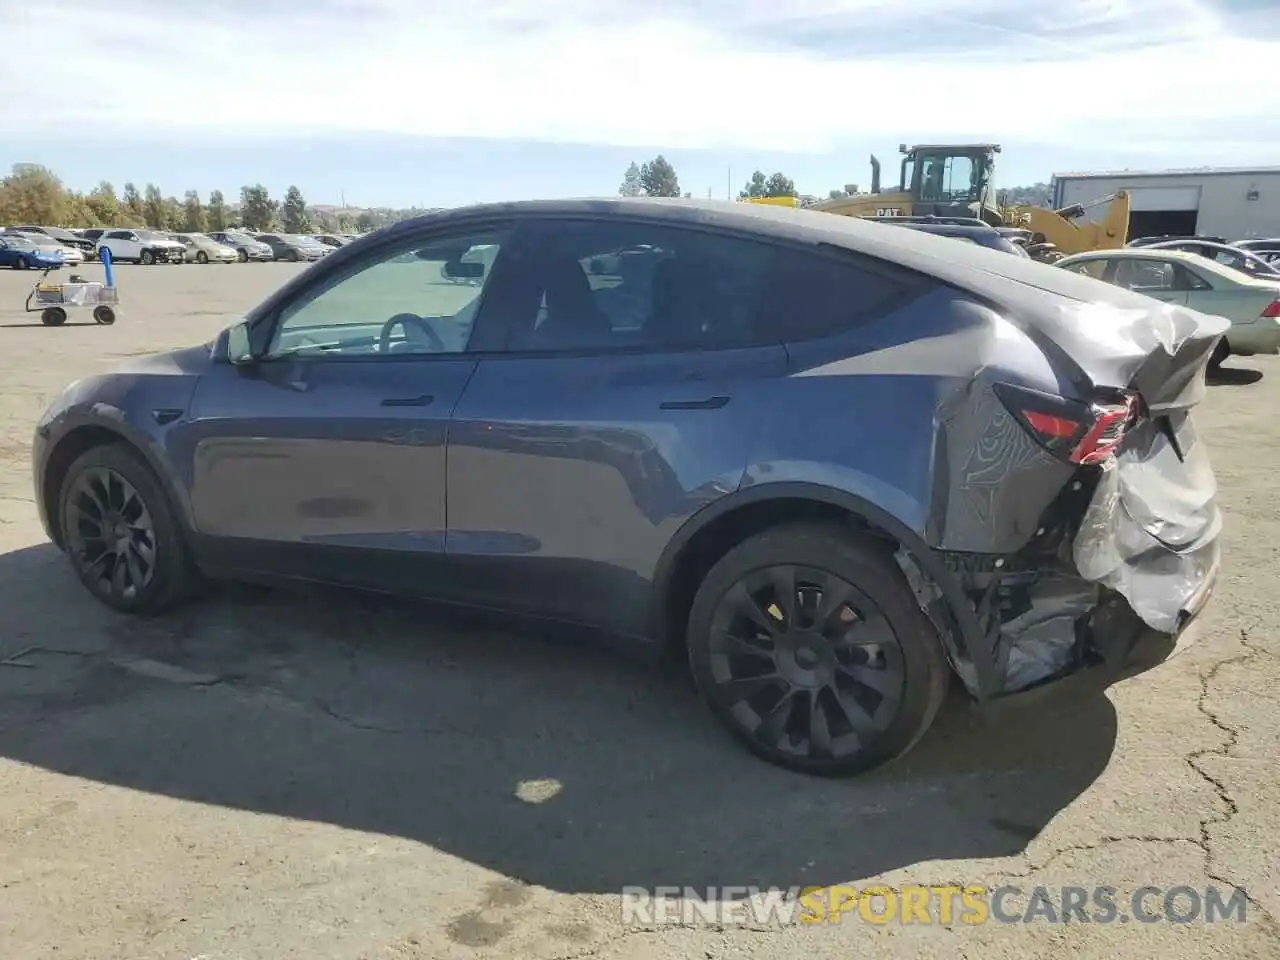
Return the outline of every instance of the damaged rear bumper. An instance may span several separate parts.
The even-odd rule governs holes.
[[[1124,666],[1139,645],[1174,652],[1195,640],[1194,620],[1210,600],[1221,570],[1221,515],[1216,504],[1216,484],[1206,452],[1184,410],[1145,421],[1128,435],[1118,457],[1102,468],[1084,469],[1047,511],[1033,541],[1015,556],[972,558],[961,568],[949,557],[951,583],[940,584],[942,596],[964,595],[965,603],[949,602],[955,620],[949,631],[934,609],[933,616],[948,643],[954,666],[971,693],[981,698],[1001,696],[1048,683],[1093,665]]]

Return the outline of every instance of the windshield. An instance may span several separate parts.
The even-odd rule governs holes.
[[[29,234],[23,236],[27,241],[38,246],[51,247],[62,247],[59,242],[51,237],[40,234]]]
[[[12,235],[2,235],[0,238],[8,248],[16,249],[31,250],[37,249],[29,238]]]

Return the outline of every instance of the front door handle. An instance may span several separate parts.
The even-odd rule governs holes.
[[[429,405],[434,399],[433,395],[424,394],[416,397],[398,398],[386,398],[381,401],[381,405],[385,407],[420,407]]]
[[[702,410],[719,409],[727,405],[731,398],[723,395],[719,395],[697,400],[679,400],[663,401],[660,405],[660,409],[667,410]]]

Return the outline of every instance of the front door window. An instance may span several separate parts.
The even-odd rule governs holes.
[[[383,252],[371,262],[358,263],[319,289],[284,308],[269,354],[302,356],[401,355],[457,354],[467,351],[479,306],[508,231],[472,231],[465,235],[401,244]]]

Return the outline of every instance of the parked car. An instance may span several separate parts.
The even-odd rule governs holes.
[[[321,583],[410,594],[649,638],[685,656],[711,710],[737,738],[766,760],[815,774],[853,774],[907,751],[931,724],[954,674],[983,699],[1044,683],[1158,640],[1168,648],[1206,603],[1218,575],[1220,518],[1211,467],[1189,414],[1225,321],[972,244],[842,217],[734,202],[614,200],[530,202],[463,208],[403,221],[299,274],[210,343],[132,361],[69,387],[40,418],[34,438],[34,497],[46,530],[92,595],[117,610],[142,614],[176,604],[200,575]]]
[[[976,218],[951,218],[931,216],[914,217],[867,217],[863,219],[875,222],[904,227],[936,235],[949,237],[1022,257],[1028,256],[1025,249],[1012,241],[1006,233]],[[1015,235],[1028,232],[1014,230]]]
[[[1173,241],[1199,241],[1224,244],[1227,242],[1225,238],[1208,235],[1178,235],[1161,235],[1137,238],[1129,241],[1125,246],[1132,247],[1146,246]]]
[[[97,258],[97,242],[101,237],[105,233],[110,229],[117,229],[115,228],[87,228],[80,231],[81,238],[89,243],[92,249],[92,258]]]
[[[186,261],[204,264],[209,262],[228,263],[237,261],[239,257],[237,250],[227,245],[215,241],[204,233],[183,233],[181,234],[172,234],[172,238],[183,244],[186,249]]]
[[[157,231],[130,228],[107,231],[96,240],[96,247],[100,257],[103,249],[109,249],[113,262],[130,262],[142,264],[154,264],[158,262],[181,263],[185,260],[185,246]]]
[[[28,232],[22,228],[16,228],[5,233],[14,233],[24,236],[37,246],[50,253],[58,253],[62,257],[64,264],[71,266],[83,264],[85,259],[84,255],[79,248],[66,245],[53,237],[45,234]]]
[[[1196,254],[1157,246],[1089,252],[1068,257],[1058,263],[1059,267],[1131,290],[1159,300],[1227,318],[1232,325],[1216,348],[1210,362],[1210,368],[1216,368],[1230,355],[1274,354],[1280,352],[1280,279],[1256,278]]]
[[[274,252],[271,247],[247,233],[233,230],[215,231],[209,234],[211,240],[236,250],[240,262],[257,261],[268,261],[274,259]]]
[[[32,225],[22,225],[9,228],[14,231],[31,234],[40,234],[51,238],[65,246],[79,251],[80,257],[74,262],[82,262],[86,259],[91,259],[95,254],[92,242],[85,239],[74,231],[56,227]]]
[[[343,236],[335,235],[312,235],[310,239],[312,239],[326,246],[337,248],[347,245],[351,240]]]
[[[1280,270],[1253,253],[1233,246],[1202,240],[1172,240],[1149,245],[1141,249],[1174,250],[1196,254],[1251,277],[1280,281]]]
[[[38,269],[57,269],[64,265],[65,261],[61,252],[36,245],[28,236],[6,231],[0,234],[0,267],[22,270],[33,268]]]
[[[1237,247],[1259,257],[1273,267],[1280,267],[1280,239],[1248,239],[1234,242],[1231,246]]]
[[[326,254],[329,248],[302,236],[291,234],[261,234],[258,239],[272,249],[274,259],[287,261],[318,260]]]

